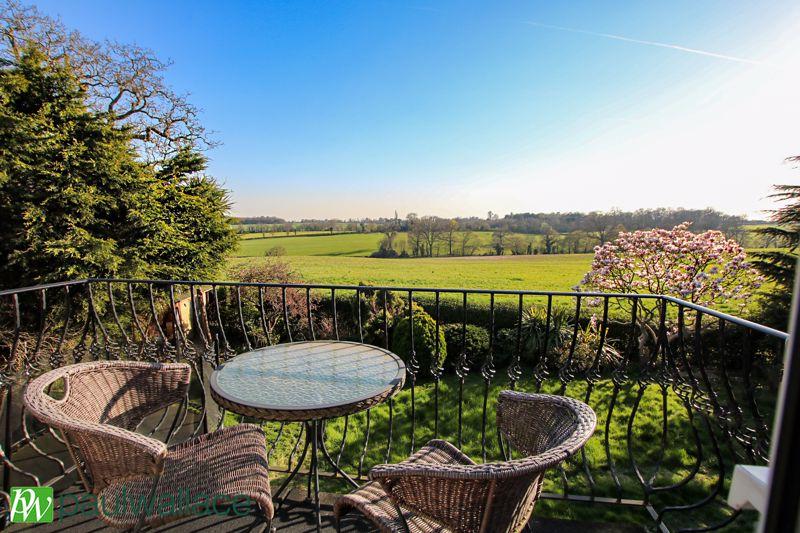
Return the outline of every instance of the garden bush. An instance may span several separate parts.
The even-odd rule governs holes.
[[[500,328],[495,335],[495,341],[493,347],[493,362],[496,367],[502,367],[507,366],[512,359],[517,350],[517,328]]]
[[[521,326],[523,343],[523,353],[522,358],[530,361],[537,360],[540,354],[544,352],[548,354],[560,350],[565,344],[569,345],[573,330],[574,314],[572,310],[564,307],[556,306],[551,307],[550,319],[548,328],[547,309],[541,306],[532,306],[523,312]]]
[[[278,289],[267,288],[263,290],[260,303],[258,288],[245,286],[239,288],[242,317],[251,346],[261,346],[281,342],[288,342],[287,325],[284,320],[282,292]],[[206,310],[212,335],[221,335],[220,325],[213,306],[213,297],[218,299],[221,322],[224,327],[225,338],[220,341],[226,341],[239,351],[246,348],[244,333],[242,329],[235,287],[217,287],[216,291],[210,295]],[[230,270],[229,277],[234,280],[246,283],[296,283],[302,281],[299,275],[293,271],[290,264],[277,257],[271,257],[263,262],[251,264]],[[312,292],[310,302],[306,301],[305,291],[297,289],[287,289],[286,294],[286,308],[289,321],[288,328],[293,332],[292,340],[303,340],[309,338],[307,317],[308,313],[307,303],[311,304],[311,312],[316,315],[318,310],[317,296]],[[323,338],[330,335],[328,321],[321,318],[316,319],[314,326],[316,334]],[[264,314],[262,323],[261,308]],[[264,326],[268,329],[265,335]]]
[[[466,325],[466,343],[462,342],[464,339],[462,328],[462,324],[448,324],[444,326],[444,332],[447,345],[451,355],[450,359],[448,363],[448,368],[454,370],[458,363],[462,350],[466,352],[467,356],[467,366],[471,369],[477,368],[483,361],[489,350],[489,334],[486,328],[470,324]]]
[[[563,342],[557,350],[558,356],[557,364],[561,366],[569,361],[572,370],[576,372],[585,372],[595,364],[599,368],[613,368],[619,364],[622,356],[619,350],[610,341],[608,337],[601,343],[600,323],[594,315],[584,326],[578,328],[577,341],[573,352],[571,342]]]
[[[438,356],[437,352],[436,321],[419,306],[414,303],[413,310],[413,321],[414,349],[420,369],[419,375],[422,377],[429,376],[432,364],[439,368],[443,368],[447,355],[447,343],[443,326],[439,328],[438,343]],[[394,320],[391,350],[406,361],[410,358],[411,348],[411,333],[410,320],[407,314]]]

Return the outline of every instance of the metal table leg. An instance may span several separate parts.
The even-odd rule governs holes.
[[[302,466],[305,459],[306,458],[310,443],[307,428],[306,429],[305,441],[303,450],[297,464],[288,477],[281,485],[277,492],[274,494],[273,499],[278,499],[283,491],[288,488],[288,486],[296,476]],[[281,506],[285,499],[286,495],[279,501],[279,506]],[[288,496],[288,489],[287,494]]]
[[[324,421],[321,421],[320,426],[320,447],[324,457],[334,470],[334,471],[340,475],[355,488],[359,488],[360,485],[345,472],[340,467],[336,461],[334,461],[325,444],[324,435]]]
[[[311,453],[309,470],[307,480],[307,499],[313,502],[317,531],[321,531],[321,514],[319,494],[319,452],[322,451],[322,456],[329,465],[349,483],[357,489],[360,485],[350,476],[340,468],[330,455],[324,442],[324,420],[313,420],[304,422],[305,440],[303,451],[296,466],[275,494],[274,499],[278,499],[285,489],[286,493],[279,501],[278,508],[282,506],[289,492],[287,489],[292,480],[296,477],[310,449]]]

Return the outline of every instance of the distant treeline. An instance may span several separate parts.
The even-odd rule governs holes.
[[[752,223],[740,216],[726,214],[713,209],[684,209],[658,208],[654,209],[641,209],[630,212],[615,210],[604,212],[511,213],[501,217],[490,211],[485,218],[477,217],[461,217],[449,218],[430,216],[420,216],[410,212],[406,218],[366,218],[357,220],[327,219],[305,219],[298,221],[288,221],[274,216],[246,217],[233,218],[232,222],[239,227],[240,232],[279,232],[320,231],[351,232],[384,232],[388,226],[397,231],[408,231],[417,219],[423,219],[448,221],[455,220],[460,230],[481,231],[503,230],[518,233],[546,235],[553,232],[563,234],[578,230],[596,235],[599,241],[603,241],[609,232],[619,229],[631,230],[661,228],[668,229],[684,222],[691,222],[694,231],[719,230],[732,235],[743,230],[741,226]]]
[[[259,216],[255,217],[234,217],[235,224],[248,225],[269,225],[282,224],[286,223],[286,220],[278,217],[272,216]]]
[[[560,213],[530,213],[508,214],[501,218],[496,217],[491,220],[489,229],[504,227],[513,232],[541,234],[548,233],[551,229],[559,233],[567,233],[577,230],[592,232],[603,232],[604,228],[622,225],[627,231],[658,228],[669,229],[684,222],[691,222],[695,231],[715,230],[730,231],[740,228],[746,221],[742,216],[730,215],[711,209],[680,209],[658,208],[656,209],[642,209],[631,212],[618,211],[582,213],[578,212]],[[472,218],[463,222],[478,225],[485,221]]]

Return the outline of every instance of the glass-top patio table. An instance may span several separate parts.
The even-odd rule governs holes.
[[[290,421],[303,422],[305,427],[305,445],[297,465],[274,495],[276,501],[299,471],[311,447],[309,482],[314,481],[314,501],[318,531],[320,527],[318,458],[319,450],[334,470],[354,486],[359,485],[334,462],[324,444],[324,420],[363,411],[390,398],[402,388],[405,380],[405,366],[399,357],[387,350],[369,345],[344,341],[311,341],[289,343],[266,347],[238,355],[215,370],[210,379],[211,394],[218,404],[234,413],[271,421]]]

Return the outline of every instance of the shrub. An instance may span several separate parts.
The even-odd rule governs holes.
[[[493,349],[493,361],[495,366],[500,367],[505,366],[510,362],[517,350],[517,328],[501,328],[496,331]]]
[[[442,368],[447,356],[447,345],[444,328],[440,326],[438,338],[438,357],[436,347],[437,341],[435,320],[419,306],[415,304],[413,310],[414,349],[420,369],[420,376],[429,376],[431,367],[435,363],[436,367]],[[411,329],[409,325],[409,318],[406,314],[395,320],[393,326],[392,351],[407,361],[410,357],[411,349]]]
[[[286,255],[286,249],[281,246],[274,246],[265,251],[264,255],[267,257],[278,257]]]
[[[258,290],[256,287],[240,287],[242,314],[249,339],[252,345],[259,346],[288,340],[284,318],[281,289],[266,288],[262,292],[264,317],[262,321]],[[245,283],[273,282],[278,283],[297,283],[302,279],[294,272],[289,264],[278,258],[271,258],[263,262],[243,266],[229,271],[230,278]],[[219,299],[220,313],[227,340],[240,348],[244,348],[244,337],[239,316],[236,291],[235,287],[218,287],[214,297]],[[289,322],[288,327],[293,331],[293,340],[303,339],[306,335],[308,310],[304,290],[288,289],[286,293],[286,305]],[[212,307],[207,310],[212,334],[219,334],[219,324]],[[312,293],[310,302],[312,314],[317,310],[316,296]],[[320,331],[321,324],[317,322],[314,326],[316,331]]]
[[[451,354],[450,360],[448,366],[454,369],[458,363],[462,350],[466,352],[468,368],[473,369],[481,365],[489,349],[489,333],[485,328],[467,323],[466,332],[465,343],[461,343],[464,338],[462,328],[462,324],[448,324],[444,326],[444,332],[446,343]]]
[[[532,306],[523,312],[522,319],[523,358],[530,360],[536,360],[543,351],[548,354],[558,350],[565,344],[569,344],[573,330],[574,312],[568,308],[557,306],[551,307],[550,320],[548,329],[547,308],[540,306]]]
[[[397,258],[399,255],[397,251],[392,248],[381,248],[370,255],[371,258]]]
[[[579,328],[575,348],[570,357],[571,342],[562,343],[558,350],[558,366],[564,365],[569,360],[570,366],[573,372],[585,372],[596,364],[598,368],[612,368],[620,362],[622,355],[607,337],[601,348],[600,323],[594,314],[584,327]],[[598,360],[598,347],[600,351]]]
[[[547,325],[547,313],[546,308],[539,306],[532,306],[523,311],[521,329],[521,352],[520,359],[522,364],[531,365],[538,360],[543,350],[548,354],[556,354],[554,359],[560,359],[563,347],[569,344],[573,330],[573,318],[571,310],[557,306],[552,306],[549,329]],[[520,348],[519,344],[517,323],[512,327],[500,328],[496,330],[493,348],[493,363],[498,367],[507,366]],[[545,347],[545,338],[547,343]]]
[[[368,315],[367,319],[362,321],[362,330],[365,343],[383,347],[386,345],[386,337],[384,329],[384,318],[382,313],[375,313]],[[392,325],[393,315],[388,311],[386,319],[388,325],[390,344],[391,346]]]
[[[391,346],[391,339],[395,321],[395,317],[398,317],[406,313],[406,300],[394,293],[372,290],[362,282],[360,285],[364,287],[361,294],[362,322],[364,342],[381,347],[386,346],[386,338],[384,328],[384,296],[386,300],[386,315],[385,319],[389,335],[389,346]],[[398,354],[404,356],[406,354]]]

